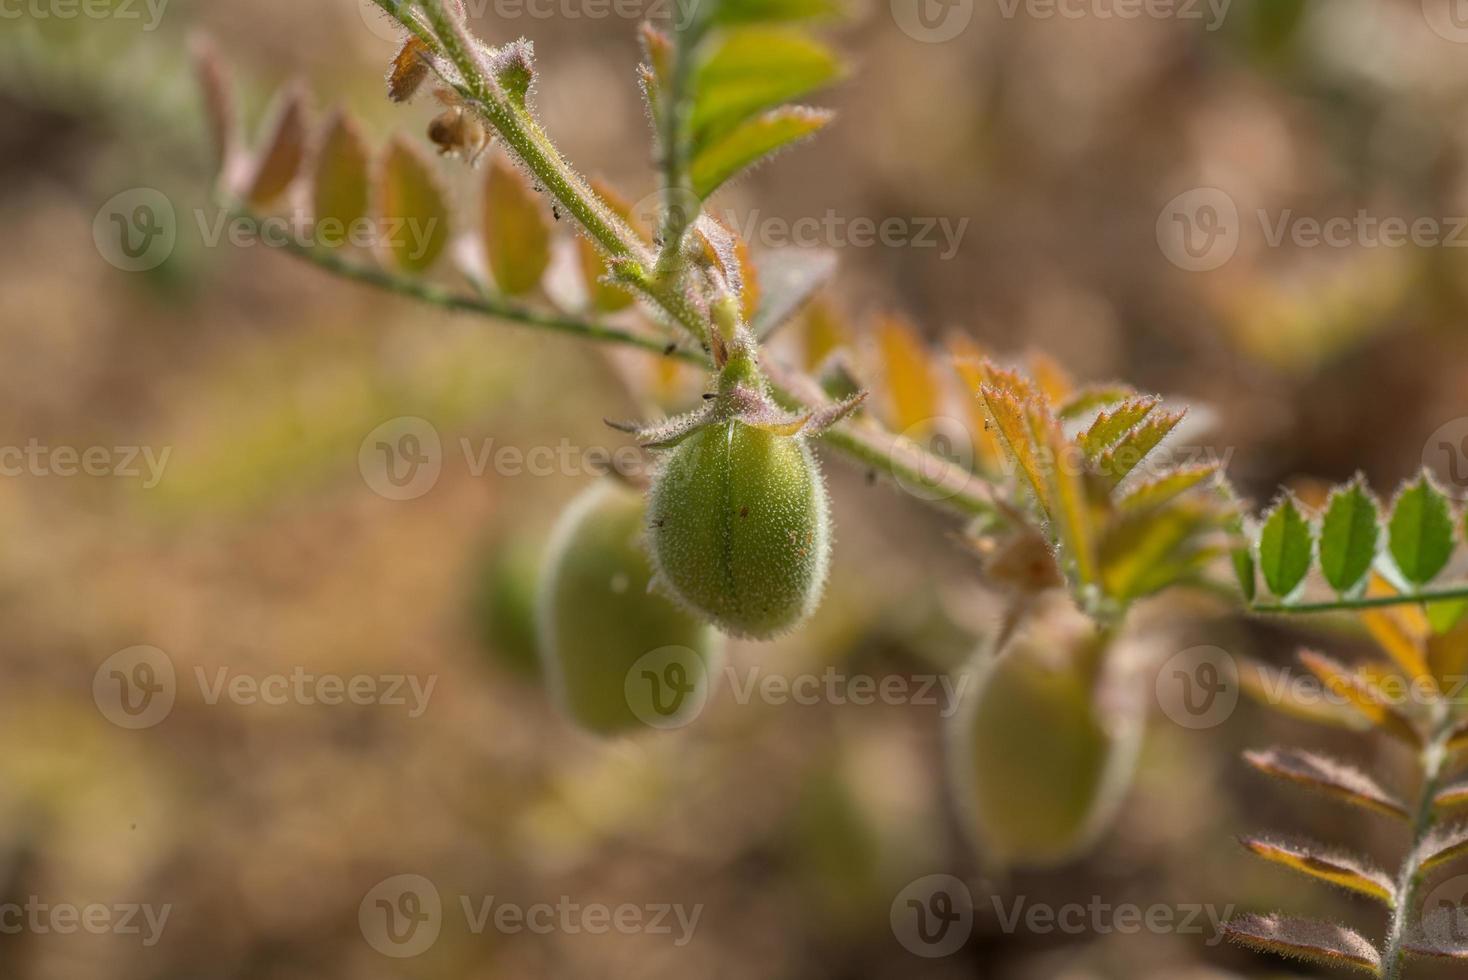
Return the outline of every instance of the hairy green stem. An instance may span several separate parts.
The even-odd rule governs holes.
[[[661,230],[662,243],[654,277],[660,281],[672,281],[680,275],[684,267],[683,244],[688,230],[697,218],[699,206],[688,172],[691,137],[689,126],[692,109],[692,78],[697,49],[706,30],[708,2],[694,1],[676,4],[677,18],[674,28],[673,64],[666,90],[659,93],[659,139],[663,181],[663,214]]]
[[[708,318],[680,283],[649,275],[647,269],[655,260],[630,226],[604,205],[584,179],[570,166],[525,106],[506,96],[484,62],[480,50],[461,19],[447,10],[442,0],[419,0],[438,39],[429,43],[451,61],[462,77],[458,90],[482,115],[517,160],[607,256],[617,279],[640,292],[665,313],[670,321],[701,343],[708,339]],[[401,2],[384,8],[411,29],[411,19]],[[382,5],[392,0],[374,0]]]
[[[634,332],[624,328],[536,310],[487,291],[471,297],[424,280],[396,275],[377,266],[352,261],[336,251],[289,238],[277,247],[337,276],[452,311],[476,313],[538,329],[570,335],[588,341],[634,347],[704,366],[708,363],[700,351],[677,348],[670,351],[663,338]],[[230,215],[255,230],[260,229],[260,219],[253,213],[227,203]]]
[[[1423,874],[1421,868],[1421,849],[1425,838],[1436,822],[1435,799],[1441,784],[1449,754],[1447,747],[1455,728],[1454,720],[1445,700],[1434,704],[1433,733],[1421,752],[1422,785],[1412,825],[1410,849],[1401,869],[1396,888],[1396,898],[1382,961],[1383,980],[1401,980],[1405,957],[1404,947],[1412,926]]]

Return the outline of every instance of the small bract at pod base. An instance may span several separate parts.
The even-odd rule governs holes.
[[[1128,789],[1137,760],[1143,716],[1134,678],[1097,673],[1125,659],[1109,656],[1109,641],[1079,616],[1061,618],[1065,625],[1057,627],[1055,619],[1034,620],[995,651],[981,651],[965,694],[948,732],[948,761],[952,786],[966,829],[982,860],[997,867],[1044,867],[1060,864],[1084,851],[1109,826]]]
[[[650,493],[648,540],[659,581],[673,597],[729,635],[763,641],[800,625],[817,607],[827,577],[831,537],[829,502],[819,466],[807,440],[853,411],[863,399],[860,395],[819,412],[791,415],[775,405],[755,364],[753,339],[736,330],[730,343],[715,343],[718,383],[700,411],[651,427],[631,427],[646,448],[666,451]]]
[[[536,615],[538,645],[549,689],[561,709],[582,727],[605,736],[655,728],[671,728],[690,723],[708,700],[722,659],[722,638],[710,627],[649,587],[653,574],[643,542],[645,507],[641,494],[611,479],[603,479],[578,496],[561,516],[551,536],[541,574]]]

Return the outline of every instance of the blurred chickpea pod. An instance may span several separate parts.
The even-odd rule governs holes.
[[[640,494],[607,478],[588,488],[567,507],[552,532],[540,578],[536,618],[537,644],[550,690],[559,707],[579,725],[598,734],[613,735],[651,727],[664,727],[651,699],[640,697],[638,664],[662,650],[679,650],[679,682],[691,686],[689,704],[703,704],[722,659],[722,640],[715,631],[648,587],[653,574],[643,543],[645,508]],[[668,665],[660,662],[651,666],[659,671]]]
[[[1051,867],[1083,852],[1110,826],[1132,780],[1143,726],[1139,700],[1099,695],[1092,680],[1096,666],[1117,660],[1088,623],[1069,623],[1057,629],[1052,616],[1033,620],[997,651],[982,651],[971,669],[974,675],[948,733],[949,773],[967,832],[983,860],[999,866]]]
[[[651,551],[660,579],[678,600],[731,635],[764,640],[799,626],[817,607],[828,574],[831,534],[828,498],[818,464],[804,437],[779,435],[734,419],[698,430],[671,450],[652,488],[649,506]]]

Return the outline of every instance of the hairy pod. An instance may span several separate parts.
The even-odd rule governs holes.
[[[1089,623],[1032,623],[998,651],[980,651],[947,734],[950,780],[967,831],[981,858],[997,866],[1049,866],[1064,862],[1086,850],[1110,825],[1132,780],[1142,731],[1140,704],[1132,684],[1107,668],[1112,659],[1104,641]]]
[[[579,495],[560,517],[552,533],[540,579],[536,615],[537,642],[550,691],[562,710],[585,729],[609,735],[650,727],[671,727],[688,721],[708,696],[721,658],[722,640],[715,631],[663,596],[649,589],[652,571],[644,545],[645,508],[641,495],[611,480],[602,480]]]
[[[659,579],[677,599],[730,635],[765,640],[800,624],[817,606],[828,573],[830,542],[829,503],[818,465],[804,438],[779,435],[734,419],[700,429],[671,449],[653,484],[649,504],[649,542]]]

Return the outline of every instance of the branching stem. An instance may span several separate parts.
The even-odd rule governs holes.
[[[1441,784],[1449,755],[1447,745],[1455,729],[1455,723],[1447,701],[1439,700],[1434,706],[1433,733],[1421,753],[1422,784],[1412,825],[1410,848],[1401,870],[1396,889],[1396,898],[1382,961],[1383,980],[1401,980],[1405,958],[1404,945],[1409,936],[1423,876],[1421,868],[1422,844],[1436,821],[1435,799]]]

